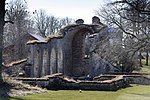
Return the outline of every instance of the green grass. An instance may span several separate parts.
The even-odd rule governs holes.
[[[77,90],[65,90],[53,91],[49,90],[48,93],[37,94],[35,95],[30,95],[19,97],[13,97],[9,99],[12,100],[150,100],[150,86],[136,85],[132,86],[134,87],[130,87],[116,91],[82,91],[82,93],[81,93]]]
[[[82,93],[81,93],[77,90],[66,90],[52,91],[50,90],[46,93],[38,94],[34,95],[30,95],[18,97],[13,97],[9,98],[9,100],[146,100],[150,100],[150,86],[142,85],[132,85],[132,87],[130,87],[116,91],[82,91]],[[150,73],[150,65],[146,67],[145,62],[146,61],[142,61],[144,67],[141,68],[140,72],[143,72]],[[0,97],[0,100],[8,100],[8,99],[5,99]],[[150,64],[150,61],[149,63]]]
[[[147,66],[144,64],[146,64],[146,60],[144,58],[142,61],[143,66]],[[148,63],[150,67],[150,60],[148,60]]]
[[[140,72],[143,73],[150,73],[150,66],[143,66],[145,67],[141,68]]]
[[[141,73],[148,73],[148,75],[142,75],[145,77],[150,78],[150,60],[147,62],[149,62],[148,65],[149,63],[148,67],[146,64],[145,66],[146,60],[142,60],[142,66],[144,66],[139,69],[132,72]]]
[[[143,66],[140,71],[140,73],[150,73],[150,60],[148,61],[149,65],[147,66],[146,64],[145,66],[146,60],[142,60],[142,64]]]
[[[146,60],[142,60],[142,66],[144,66],[139,69],[132,72],[145,73],[150,73],[150,59],[148,62],[149,62],[148,65],[149,63],[148,67],[147,65],[144,64],[146,64]]]

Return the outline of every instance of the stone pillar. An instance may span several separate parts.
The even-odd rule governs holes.
[[[64,60],[65,56],[63,49],[62,52],[62,58],[63,56],[62,61],[62,73],[65,74],[65,66],[64,68],[65,64],[65,58]]]
[[[51,56],[51,46],[49,42],[48,47],[48,54],[47,67],[47,74],[50,75],[51,73],[51,65],[50,67],[51,60],[50,62]]]
[[[41,77],[42,75],[42,74],[43,70],[42,72],[43,68],[42,69],[43,65],[43,51],[42,44],[40,44],[39,51],[39,64],[38,73],[38,77]]]
[[[58,73],[58,49],[56,47],[55,51],[56,49],[56,73]]]
[[[34,73],[34,69],[35,65],[34,67],[35,63],[34,65],[35,59],[34,60],[35,56],[35,45],[34,44],[32,45],[31,43],[30,47],[31,53],[30,57],[31,61],[30,76],[30,77],[34,77],[35,76]]]
[[[91,53],[90,53],[89,66],[89,74],[92,79],[95,75],[94,70],[93,58],[94,60],[93,56],[93,52]]]
[[[44,44],[43,47],[43,65],[42,70],[43,68],[42,72],[42,76],[48,75],[47,71],[48,59],[48,53],[47,44]]]
[[[99,18],[97,16],[93,16],[95,17],[92,17],[92,24],[100,24],[101,23]]]

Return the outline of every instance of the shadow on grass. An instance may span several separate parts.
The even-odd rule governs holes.
[[[9,83],[5,82],[1,83],[0,84],[0,100],[24,100],[16,97],[11,97],[9,96],[10,90],[12,87]]]
[[[10,97],[9,100],[25,100],[20,98],[14,97]]]
[[[0,100],[25,100],[20,98],[14,97],[0,97]]]
[[[9,94],[12,87],[13,86],[6,82],[2,82],[4,83],[0,83],[0,100],[24,100],[16,97],[10,97]]]
[[[132,93],[130,94],[136,95],[148,97],[150,97],[150,92],[146,92],[144,93]]]
[[[5,82],[1,83],[0,84],[0,100],[9,100],[9,95],[8,94],[10,91],[11,85]]]

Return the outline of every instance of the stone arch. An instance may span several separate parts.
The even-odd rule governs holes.
[[[86,35],[90,34],[92,32],[88,29],[84,28],[85,29],[82,29],[76,32],[74,36],[73,35],[72,44],[72,75],[75,76],[84,76],[88,74],[89,73],[88,70],[89,68],[88,63],[88,59],[85,59],[85,41]]]
[[[56,52],[54,48],[51,49],[50,63],[50,68],[51,74],[57,73],[57,63],[56,60],[57,62],[56,57]]]
[[[58,69],[58,73],[63,73],[63,53],[61,48],[58,49],[58,55],[57,53],[58,57],[57,55],[58,59],[58,63],[57,61]]]
[[[48,51],[46,47],[43,51],[43,63],[42,76],[47,75],[47,65],[48,55]]]

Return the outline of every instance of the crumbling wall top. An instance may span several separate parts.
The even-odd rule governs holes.
[[[95,15],[92,19],[92,24],[84,24],[83,25],[84,21],[85,20],[81,19],[76,20],[76,24],[67,25],[67,26],[61,29],[59,29],[61,30],[54,35],[51,35],[49,36],[45,39],[41,41],[36,40],[28,41],[27,44],[43,43],[47,43],[48,42],[52,39],[57,38],[57,39],[62,38],[67,34],[73,30],[87,29],[91,31],[91,33],[94,33],[92,34],[100,32],[102,28],[106,27],[106,25],[100,22],[100,19],[96,16]]]
[[[92,18],[92,24],[101,24],[99,17],[95,16],[93,17]]]

